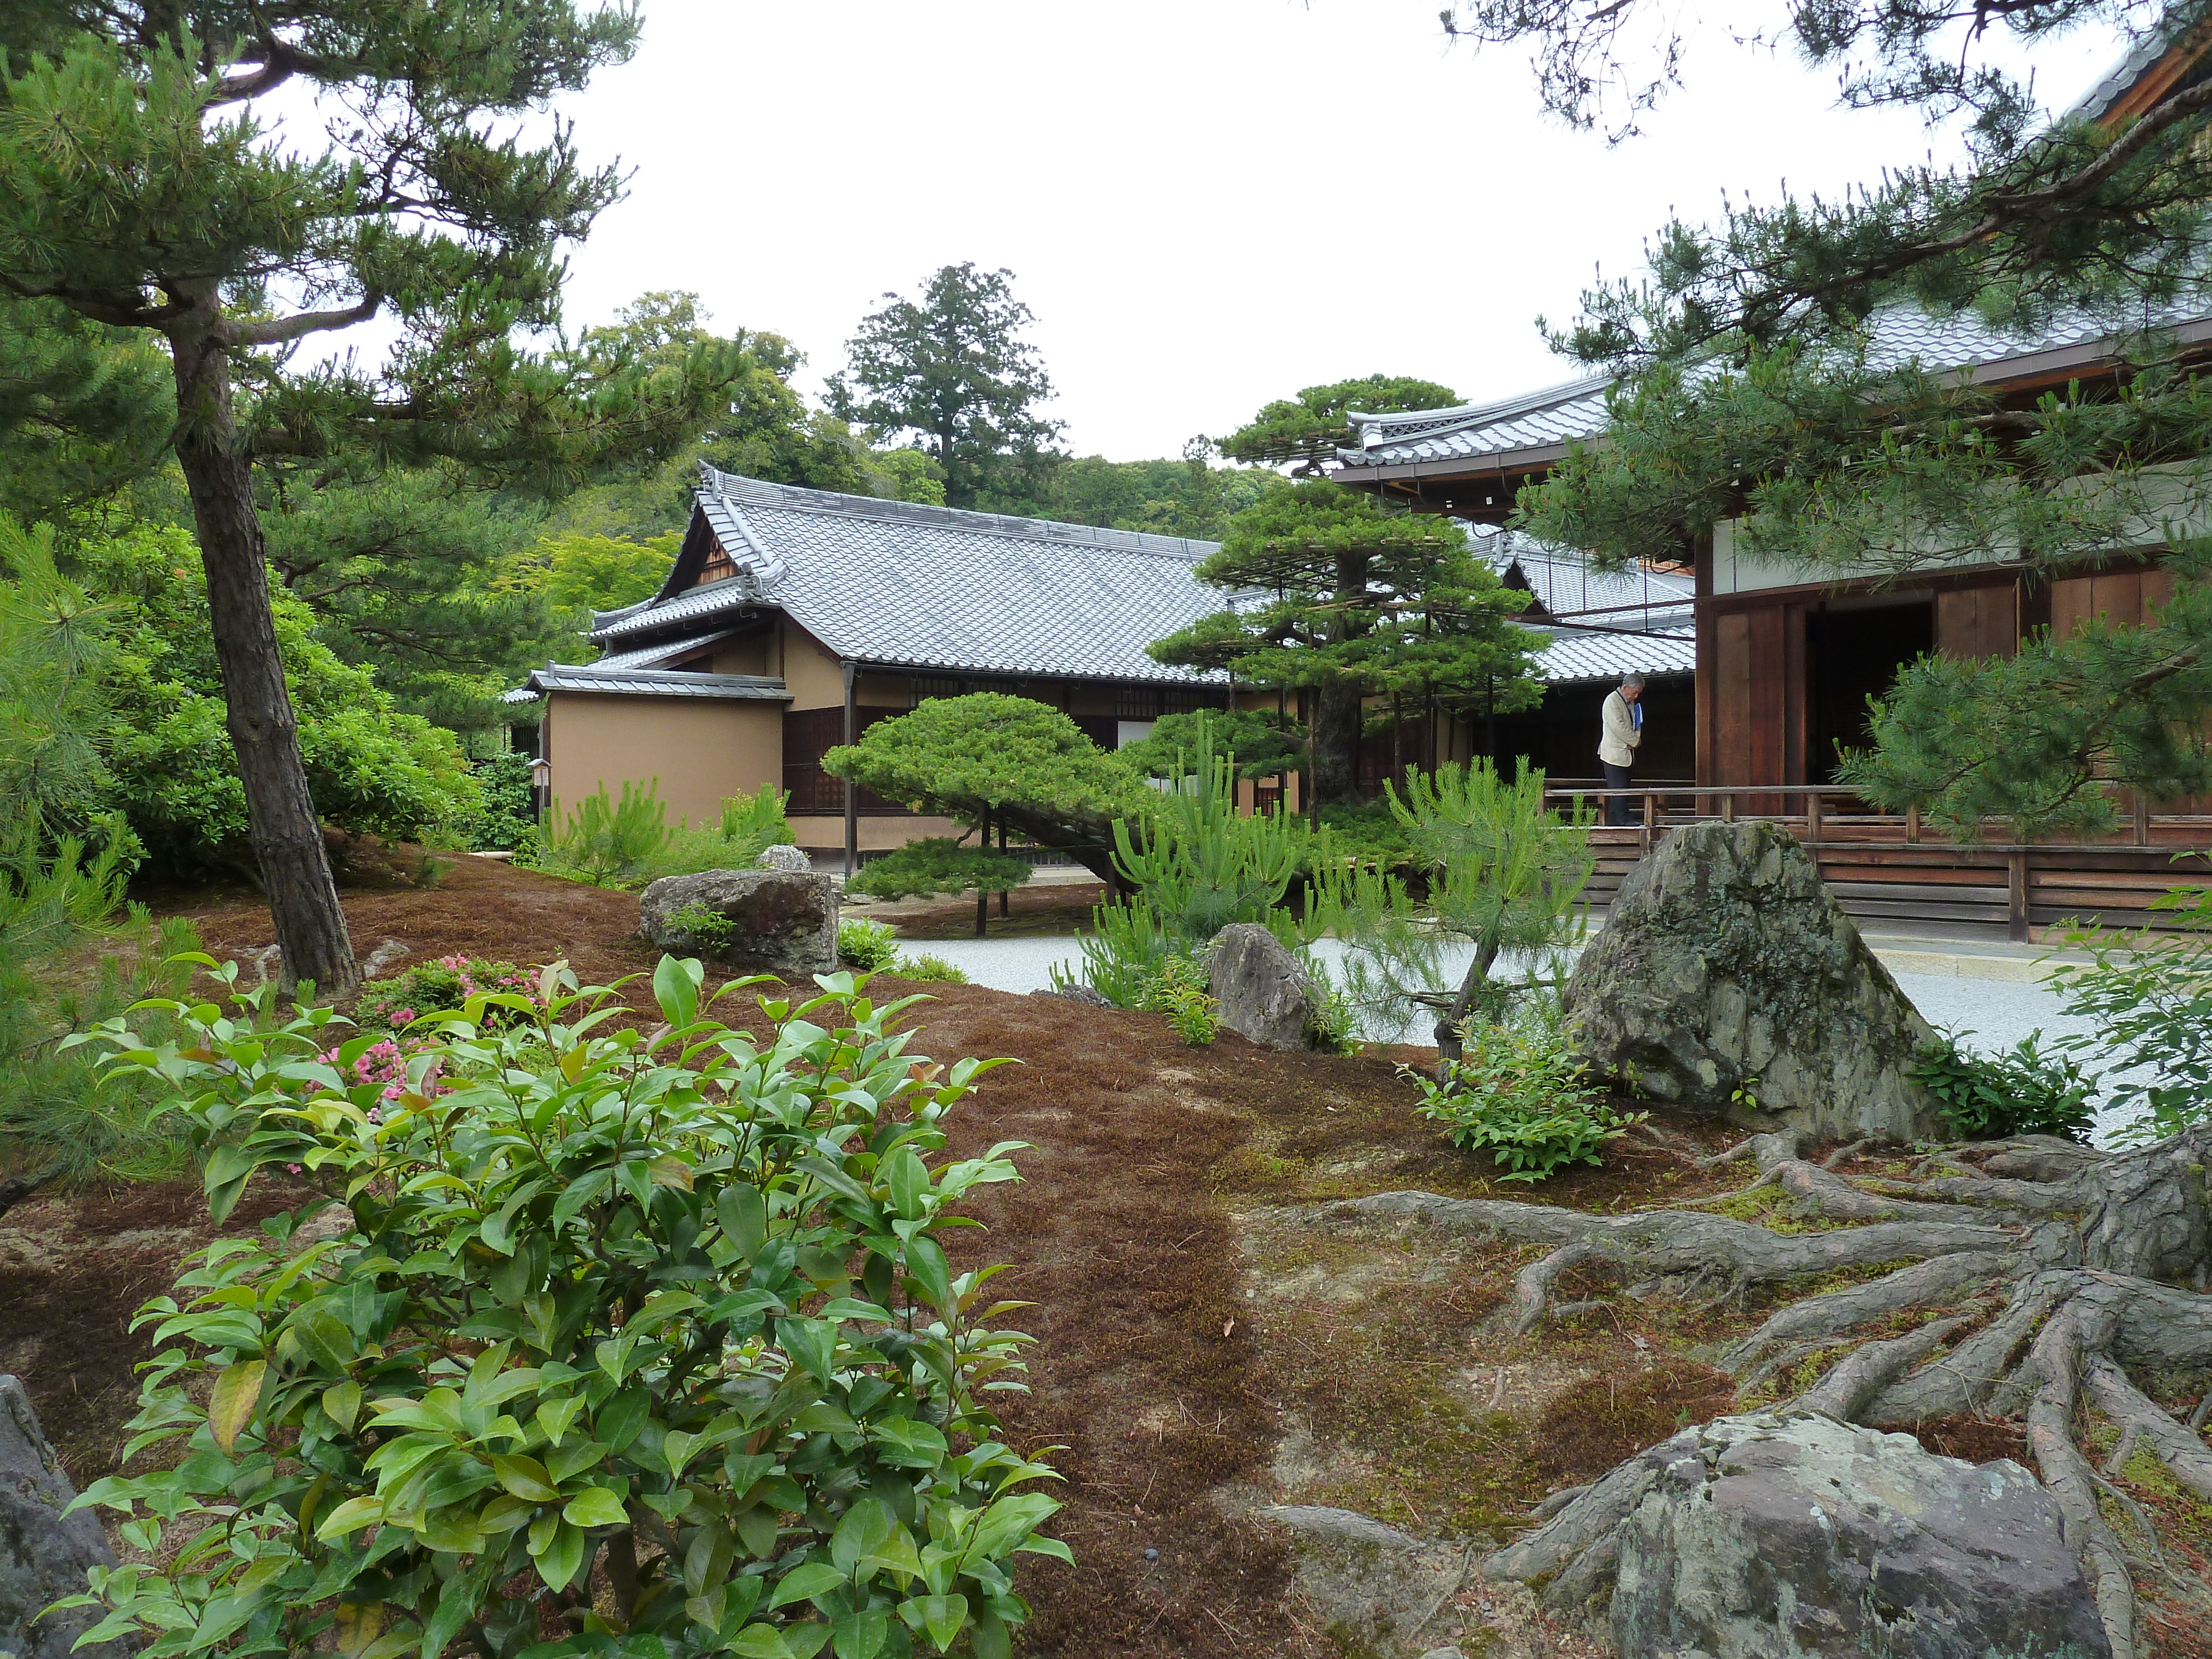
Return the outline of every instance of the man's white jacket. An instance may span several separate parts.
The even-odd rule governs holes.
[[[1628,701],[1616,690],[1607,696],[1602,706],[1601,738],[1598,753],[1601,763],[1623,767],[1632,766],[1642,733]]]

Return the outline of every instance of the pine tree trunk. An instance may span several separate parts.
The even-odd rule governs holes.
[[[307,979],[325,997],[348,994],[359,985],[359,974],[301,757],[295,718],[283,679],[248,461],[234,419],[228,346],[212,303],[170,334],[180,414],[175,447],[191,496],[208,586],[212,636],[226,694],[227,723],[246,793],[251,840],[272,911],[282,957],[281,985],[288,990]]]
[[[1360,799],[1358,773],[1362,708],[1361,694],[1357,687],[1328,683],[1318,688],[1312,729],[1316,798],[1317,805],[1358,804]]]

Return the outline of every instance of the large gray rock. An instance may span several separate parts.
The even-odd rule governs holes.
[[[1722,1419],[1682,1433],[1640,1455],[1643,1495],[1620,1526],[1608,1624],[1619,1659],[1808,1659],[1812,1656],[1944,1659],[2107,1655],[2109,1644],[2081,1563],[2064,1540],[2059,1504],[2025,1468],[2006,1459],[1976,1466],[1927,1452],[1916,1439],[1813,1417],[1762,1413]]]
[[[828,875],[757,870],[705,872],[660,878],[647,887],[641,897],[640,932],[647,939],[669,951],[701,957],[727,967],[799,977],[836,971],[837,963],[838,893],[834,880]]]
[[[756,866],[763,869],[795,872],[811,872],[811,865],[807,854],[796,846],[789,844],[775,844],[764,848],[756,860]]]
[[[58,1599],[85,1590],[89,1567],[117,1565],[96,1516],[89,1509],[63,1516],[76,1495],[40,1427],[26,1389],[15,1376],[0,1375],[0,1652],[25,1659],[66,1659],[76,1640],[104,1616],[100,1608],[73,1608],[41,1620],[40,1613]],[[82,1650],[78,1659],[123,1659],[132,1649],[125,1641],[113,1641]]]
[[[1628,874],[1603,928],[1576,964],[1565,996],[1578,1049],[1593,1069],[1630,1090],[1676,1107],[1791,1126],[1814,1136],[1925,1138],[1942,1133],[1935,1099],[1906,1073],[1916,1049],[1933,1034],[1820,879],[1814,860],[1786,830],[1768,822],[1706,822],[1677,830]],[[1731,1099],[1747,1083],[1757,1097],[1757,1112]]]
[[[1256,1043],[1283,1048],[1309,1048],[1321,1000],[1315,985],[1291,952],[1263,924],[1243,922],[1224,927],[1209,946],[1206,959],[1208,989],[1218,1004],[1221,1024]]]
[[[1306,1505],[1268,1505],[1255,1510],[1259,1518],[1288,1528],[1296,1551],[1293,1590],[1319,1613],[1327,1630],[1345,1650],[1389,1659],[1433,1659],[1434,1642],[1429,1638],[1440,1621],[1439,1613],[1471,1570],[1471,1550],[1466,1543],[1421,1540],[1353,1510]]]

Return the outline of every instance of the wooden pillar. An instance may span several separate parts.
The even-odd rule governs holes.
[[[848,878],[857,873],[859,866],[857,783],[849,778],[844,783],[845,873]],[[857,665],[849,659],[843,664],[844,688],[843,741],[848,746],[857,742]]]
[[[2008,854],[2008,939],[2023,943],[2030,938],[2027,856],[2025,848],[2014,848]]]
[[[1807,842],[1817,844],[1824,838],[1824,815],[1822,796],[1817,788],[1808,796],[1807,814]]]
[[[1643,797],[1642,826],[1640,841],[1641,851],[1648,854],[1653,847],[1656,821],[1656,795],[1647,791]]]
[[[2146,792],[2138,787],[2133,793],[2133,826],[2135,844],[2138,846],[2150,845],[2150,802]]]

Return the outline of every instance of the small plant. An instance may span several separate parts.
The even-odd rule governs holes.
[[[1911,1074],[1936,1097],[1940,1112],[1954,1133],[1966,1139],[2000,1139],[2020,1134],[2048,1134],[2087,1143],[2094,1120],[2095,1082],[2074,1061],[2041,1048],[2039,1029],[2008,1049],[1993,1055],[1972,1053],[1960,1045],[1972,1031],[1941,1032],[1936,1042],[1923,1046],[1911,1066]]]
[[[734,934],[735,924],[732,918],[713,905],[694,901],[669,913],[668,924],[697,944],[698,948],[711,955],[725,951]]]
[[[1210,1046],[1218,1037],[1220,1027],[1218,1000],[1209,994],[1204,968],[1192,957],[1177,954],[1164,957],[1133,1006],[1141,1010],[1164,1013],[1188,1047]]]
[[[969,976],[957,966],[939,956],[925,953],[921,955],[901,957],[892,970],[898,977],[917,981],[965,984],[969,982]]]
[[[1177,945],[1151,906],[1140,896],[1122,902],[1095,906],[1092,912],[1093,931],[1076,939],[1080,966],[1072,974],[1055,962],[1048,971],[1054,990],[1065,991],[1076,982],[1089,986],[1117,1007],[1135,1008],[1159,972],[1163,963],[1176,953]]]
[[[1762,1081],[1756,1074],[1746,1074],[1731,1091],[1729,1097],[1731,1106],[1741,1112],[1754,1113],[1763,1109],[1758,1094]]]
[[[838,930],[837,946],[839,959],[862,971],[874,973],[890,968],[896,961],[899,954],[896,932],[887,924],[860,919],[841,921]]]
[[[956,1273],[939,1239],[976,1187],[1017,1178],[1006,1142],[974,1158],[947,1158],[944,1118],[996,1061],[930,1062],[848,975],[823,976],[810,1000],[761,1000],[772,1033],[758,1039],[712,1018],[700,964],[663,957],[653,977],[657,1031],[555,963],[526,995],[482,990],[427,1030],[395,1098],[350,1075],[370,1045],[325,1007],[281,1013],[272,986],[240,993],[234,963],[218,970],[235,1012],[172,1000],[138,1006],[187,1028],[190,1047],[155,1046],[123,1018],[102,1026],[112,1071],[158,1085],[204,1151],[210,1213],[226,1218],[257,1169],[290,1164],[326,1198],[209,1247],[137,1323],[159,1328],[125,1460],[166,1443],[161,1468],[97,1480],[77,1502],[119,1511],[124,1537],[157,1564],[93,1568],[89,1592],[58,1604],[104,1609],[92,1641],[129,1640],[155,1659],[329,1652],[372,1659],[469,1651],[484,1659],[801,1659],[967,1652],[1003,1659],[1028,1608],[1011,1583],[1018,1552],[1073,1558],[1037,1530],[1059,1506],[1025,1485],[1054,1474],[1003,1443],[987,1393],[1020,1385],[1022,1334],[994,1327],[987,1267]],[[337,1198],[345,1226],[303,1249],[298,1226]]]
[[[2061,967],[2048,982],[2067,998],[2063,1012],[2094,1021],[2094,1034],[2060,1038],[2052,1046],[2062,1053],[2089,1054],[2106,1063],[2095,1079],[2119,1127],[2111,1138],[2118,1144],[2143,1144],[2167,1139],[2212,1120],[2212,884],[2175,888],[2153,902],[2157,927],[2126,932],[2094,929],[2071,931],[2066,944],[2092,952],[2092,963]]]
[[[1533,1001],[1510,1024],[1474,1024],[1465,1028],[1463,1056],[1441,1061],[1437,1079],[1401,1066],[1401,1073],[1418,1082],[1424,1096],[1420,1114],[1445,1126],[1448,1135],[1462,1150],[1490,1152],[1506,1181],[1534,1183],[1573,1164],[1601,1164],[1603,1147],[1647,1115],[1619,1113],[1583,1082],[1581,1066],[1568,1048],[1554,1006]]]
[[[769,846],[790,843],[792,832],[785,813],[789,793],[770,785],[766,785],[750,795],[742,793],[723,799],[718,833],[724,841],[752,849],[747,862],[757,858],[760,851]]]
[[[362,991],[355,1009],[355,1019],[364,1027],[401,1030],[429,1016],[458,1011],[481,992],[530,997],[534,994],[535,977],[513,963],[468,957],[456,954],[408,969],[389,979],[373,981]],[[512,1010],[495,1005],[487,1015],[495,1025],[514,1023]]]
[[[665,806],[659,798],[657,778],[641,789],[633,782],[623,781],[618,800],[610,798],[604,785],[563,817],[556,802],[550,816],[555,824],[540,861],[541,868],[599,886],[616,887],[635,884],[670,845],[675,833],[667,824]]]

